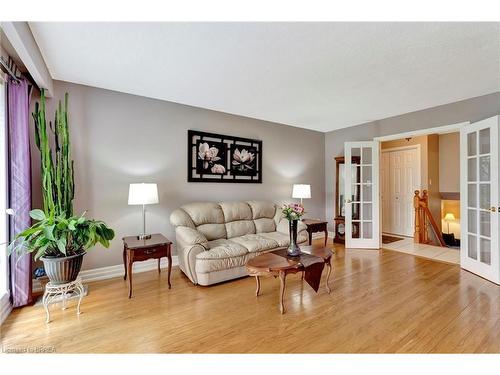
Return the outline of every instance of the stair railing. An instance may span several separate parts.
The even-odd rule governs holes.
[[[446,247],[444,240],[435,220],[429,208],[429,198],[427,190],[423,190],[421,195],[419,190],[414,191],[414,197],[413,201],[415,210],[415,221],[414,242],[427,244],[431,242],[429,239],[428,226],[432,228],[435,236],[441,246]]]

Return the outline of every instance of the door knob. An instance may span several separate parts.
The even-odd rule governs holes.
[[[352,203],[352,200],[351,199],[347,199],[346,202],[347,203]]]
[[[490,210],[492,212],[496,212],[496,207],[491,207]],[[499,210],[500,212],[500,208],[499,206]]]

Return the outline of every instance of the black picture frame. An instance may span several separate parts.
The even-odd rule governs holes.
[[[262,183],[262,141],[258,140],[221,134],[211,133],[194,130],[188,130],[188,137],[187,150],[188,154],[187,177],[188,182],[243,183]],[[244,148],[247,151],[246,158],[239,159],[245,161],[246,168],[242,169],[240,165],[233,165],[233,154],[238,149],[241,153]],[[221,158],[213,162],[214,150],[206,151],[212,147],[218,148],[216,157]],[[202,149],[200,154],[200,144],[208,143]],[[212,170],[216,163],[219,165],[216,169]],[[221,166],[224,168],[224,173],[219,173],[222,171]],[[206,159],[201,159],[202,154]],[[251,152],[251,156],[247,153]]]

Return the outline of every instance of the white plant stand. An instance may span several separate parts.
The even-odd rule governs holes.
[[[46,314],[46,323],[50,322],[49,304],[53,303],[58,302],[62,299],[62,308],[64,311],[67,307],[68,293],[77,293],[78,299],[79,297],[77,308],[77,315],[80,315],[80,305],[84,295],[85,295],[85,290],[82,283],[81,277],[78,277],[76,280],[69,283],[61,284],[54,284],[50,282],[46,283],[45,291],[43,296],[42,301]]]

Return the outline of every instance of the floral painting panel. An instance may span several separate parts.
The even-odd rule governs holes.
[[[200,140],[196,142],[196,172],[199,174],[204,174],[223,175],[227,173],[226,158],[226,151],[227,147],[225,143]]]
[[[231,174],[237,175],[254,176],[258,174],[257,167],[257,148],[250,146],[236,144],[232,144],[230,148],[230,164]]]

